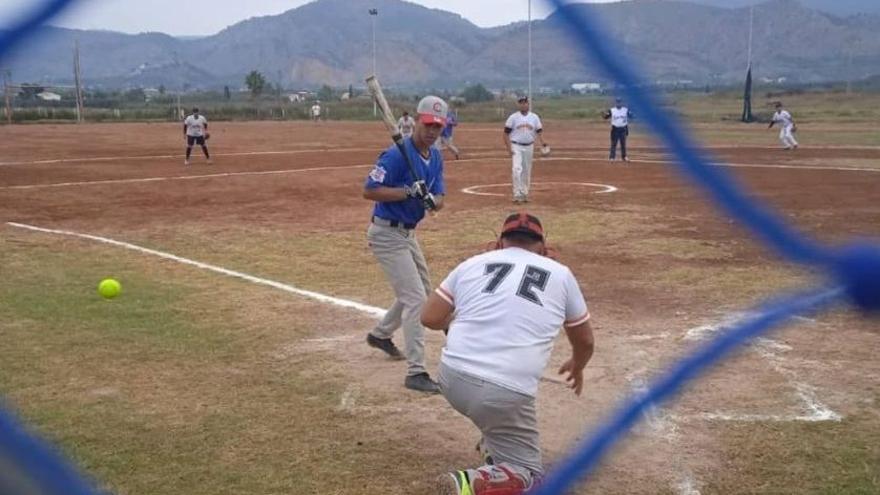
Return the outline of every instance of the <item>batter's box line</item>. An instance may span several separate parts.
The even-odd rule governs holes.
[[[785,377],[788,384],[795,392],[796,396],[802,404],[807,414],[784,415],[770,414],[744,414],[719,412],[709,413],[699,413],[688,417],[713,421],[731,421],[754,422],[766,421],[775,422],[785,421],[798,422],[821,422],[828,421],[839,422],[844,418],[822,402],[818,397],[816,387],[802,381],[796,371],[790,369],[785,366],[786,360],[779,353],[791,351],[792,347],[769,338],[760,338],[748,346],[753,349],[770,364],[774,371]],[[733,314],[724,318],[721,322],[694,327],[686,331],[684,336],[684,340],[700,340],[754,316],[749,314]],[[815,323],[814,320],[805,319],[804,321]]]

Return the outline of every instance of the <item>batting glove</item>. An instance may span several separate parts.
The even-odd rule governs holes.
[[[408,198],[423,199],[428,195],[428,191],[427,184],[423,180],[419,180],[414,182],[411,186],[404,186],[405,193]]]
[[[422,199],[423,206],[427,210],[436,210],[437,204],[436,206],[436,201],[434,195],[428,192]]]

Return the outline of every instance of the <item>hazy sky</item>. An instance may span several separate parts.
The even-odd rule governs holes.
[[[87,29],[105,29],[131,33],[158,31],[173,35],[204,35],[213,34],[232,24],[250,17],[278,14],[305,4],[312,0],[79,0],[60,17],[50,23],[65,27]],[[457,13],[479,26],[485,27],[502,25],[528,18],[528,0],[412,0],[413,3]],[[5,26],[24,8],[31,8],[38,0],[0,0],[0,25]],[[544,0],[532,0],[532,18],[545,18],[549,13]],[[617,0],[581,0],[579,1],[605,2]]]

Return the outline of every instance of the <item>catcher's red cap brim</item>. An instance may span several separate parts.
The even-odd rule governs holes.
[[[536,217],[525,212],[520,212],[507,217],[502,228],[502,237],[506,234],[514,232],[519,232],[529,234],[537,238],[542,242],[544,239],[544,232],[540,220]]]

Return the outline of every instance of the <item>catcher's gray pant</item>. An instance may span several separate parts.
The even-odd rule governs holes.
[[[483,436],[483,444],[496,464],[504,463],[527,471],[520,473],[543,475],[543,470],[538,431],[535,398],[494,384],[472,375],[458,371],[441,362],[439,376],[439,383],[443,394],[452,407],[470,419],[479,429]]]
[[[788,125],[783,125],[780,131],[779,138],[782,144],[786,148],[791,148],[799,145],[795,139],[792,130],[794,126]]]
[[[513,197],[515,200],[522,199],[526,199],[529,193],[532,166],[533,160],[534,144],[526,145],[511,143],[511,149],[513,153],[512,160],[512,181]]]
[[[370,334],[381,339],[391,338],[396,329],[402,326],[405,340],[404,353],[408,363],[408,376],[425,372],[424,341],[425,330],[421,323],[421,312],[428,295],[432,289],[426,262],[415,236],[415,230],[371,224],[368,230],[367,236],[371,250],[381,266],[395,293],[396,299],[383,318]]]

